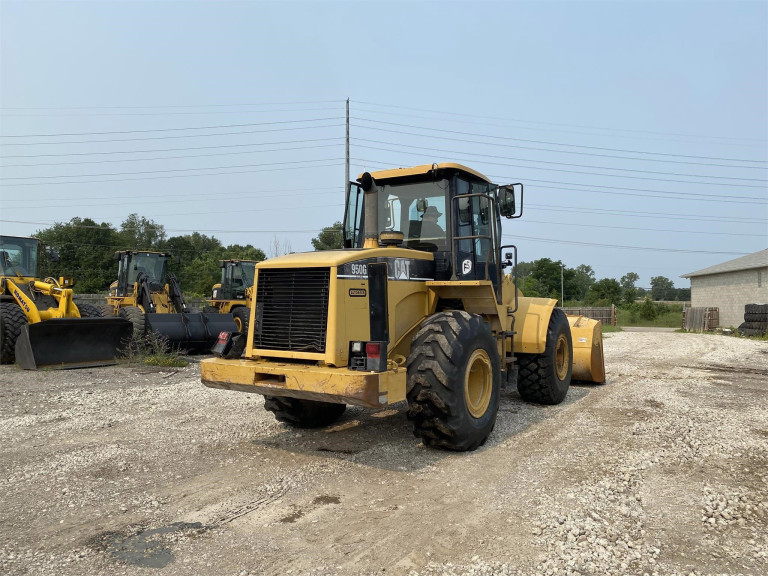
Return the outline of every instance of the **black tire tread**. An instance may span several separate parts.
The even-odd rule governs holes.
[[[132,323],[133,327],[132,340],[137,341],[143,339],[146,333],[146,316],[141,309],[135,306],[126,306],[119,309],[118,316],[126,319]]]
[[[84,303],[79,303],[77,307],[81,317],[84,318],[90,318],[103,317],[104,315],[102,309],[96,306],[90,304]]]
[[[407,416],[414,426],[414,436],[422,438],[424,445],[458,451],[473,450],[484,444],[494,427],[498,409],[500,380],[500,363],[495,342],[489,327],[480,317],[457,309],[434,314],[424,322],[412,339],[411,350],[406,362],[408,374],[406,394],[409,406]],[[490,404],[482,420],[476,424],[464,405],[464,376],[466,367],[460,363],[483,342],[493,364],[494,389]]]
[[[218,307],[210,305],[207,305],[203,307],[202,312],[208,314],[215,313],[219,313],[220,311]]]
[[[23,311],[17,304],[9,302],[4,302],[0,304],[0,335],[1,339],[0,344],[0,363],[5,364],[12,364],[15,360],[15,345],[23,325],[27,324],[27,318]]]
[[[571,373],[570,368],[566,377],[567,383],[564,387],[555,382],[554,353],[552,349],[556,344],[556,336],[552,333],[559,323],[567,328],[568,337],[570,341],[570,328],[565,314],[560,308],[555,308],[552,312],[547,331],[547,339],[545,352],[541,354],[521,354],[517,355],[518,365],[518,377],[517,384],[518,392],[525,401],[548,405],[558,404],[564,400],[570,385]],[[573,358],[572,343],[571,344],[571,363]]]
[[[265,396],[265,409],[273,413],[277,420],[298,428],[314,428],[326,426],[334,422],[340,418],[346,409],[346,404],[341,404],[277,396]]]
[[[241,321],[242,329],[240,332],[247,335],[248,331],[250,312],[250,308],[244,306],[240,306],[233,309],[231,313],[232,313],[233,317],[238,319]]]

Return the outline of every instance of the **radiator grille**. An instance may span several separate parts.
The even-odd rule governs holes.
[[[325,348],[329,295],[330,272],[328,268],[306,268],[302,269],[259,269],[256,302],[257,302],[254,335],[254,348],[261,349],[324,353]]]

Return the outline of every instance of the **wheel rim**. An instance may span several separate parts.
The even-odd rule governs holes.
[[[562,334],[558,337],[555,355],[555,361],[556,373],[559,380],[564,380],[567,374],[570,361],[570,353],[567,338]]]
[[[493,386],[493,373],[489,355],[483,350],[475,350],[472,354],[467,364],[467,370],[465,376],[465,403],[470,414],[475,418],[480,418],[485,414],[489,406],[492,394]]]
[[[242,332],[242,329],[243,325],[242,321],[238,316],[234,316],[233,318],[238,332]]]

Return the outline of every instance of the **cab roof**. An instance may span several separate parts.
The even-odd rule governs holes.
[[[414,177],[425,176],[437,171],[450,170],[461,172],[482,180],[490,184],[492,183],[486,176],[472,169],[461,164],[448,162],[450,163],[437,163],[421,165],[407,168],[398,168],[371,172],[371,176],[377,181],[395,179],[413,179]],[[360,173],[358,180],[363,176]]]

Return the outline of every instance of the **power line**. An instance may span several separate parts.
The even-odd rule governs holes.
[[[147,153],[181,151],[200,150],[244,147],[303,143],[339,140],[344,137],[332,137],[328,138],[305,139],[239,144],[232,144],[205,146],[173,148],[133,150],[127,151],[104,151],[84,152],[53,154],[15,155],[2,155],[0,158],[27,158],[50,157],[79,156],[102,155],[127,154]],[[7,166],[15,166],[13,165],[4,165]]]
[[[317,144],[317,145],[277,148],[245,151],[185,155],[154,157],[150,158],[138,158],[84,161],[49,163],[23,164],[16,164],[0,165],[0,168],[18,167],[63,166],[89,164],[119,163],[152,161],[197,158],[203,158],[221,156],[238,155],[303,150],[338,147],[336,144]],[[343,140],[343,137],[336,138],[320,139],[321,140]]]
[[[152,112],[90,112],[92,113],[79,112],[58,114],[54,113],[10,113],[0,112],[0,115],[7,117],[73,117],[134,116],[162,116],[166,117],[172,115],[206,115],[237,114],[241,115],[248,114],[258,114],[278,112],[326,111],[336,109],[336,107],[320,107],[318,108],[305,108],[283,109],[259,110],[217,111],[205,111],[201,112],[193,111],[174,111]]]
[[[566,240],[543,238],[526,236],[518,239],[552,243],[585,246],[604,248],[634,250],[660,252],[689,253],[693,253],[713,255],[747,255],[751,253],[745,252],[717,251],[701,250],[693,250],[669,248],[662,248],[609,244],[595,243]],[[503,234],[503,236],[512,237],[512,234]]]
[[[134,178],[103,179],[75,181],[53,182],[20,183],[6,184],[0,184],[0,187],[15,186],[42,186],[76,184],[113,182],[125,182],[145,180],[177,178],[212,176],[277,171],[285,170],[308,169],[312,169],[326,167],[339,166],[338,162],[344,162],[343,158],[337,159],[324,159],[297,161],[293,162],[274,163],[268,165],[283,164],[304,164],[314,162],[334,162],[324,164],[304,166],[301,165],[287,168],[278,168],[216,172],[208,174],[179,174],[160,176],[149,176]],[[267,164],[261,164],[253,166],[264,166]],[[206,168],[209,170],[215,168]]]
[[[538,180],[526,178],[526,182],[532,182],[553,183],[596,188],[607,188],[619,191],[630,191],[651,192],[644,194],[624,193],[599,190],[575,190],[579,192],[603,194],[618,195],[626,197],[656,197],[671,200],[698,201],[726,203],[751,204],[768,203],[768,199],[746,196],[736,196],[730,195],[728,199],[722,199],[720,194],[693,193],[637,189],[633,188],[586,184]],[[499,176],[491,175],[488,177],[498,180],[504,180],[511,181],[515,179],[504,176]],[[374,161],[364,159],[354,158],[355,162],[366,163],[370,162],[375,164]],[[744,198],[741,200],[732,198]]]
[[[613,170],[618,171],[690,177],[709,178],[732,180],[762,182],[768,183],[768,180],[759,178],[745,178],[707,175],[644,170],[603,166],[577,164],[533,159],[515,158],[471,152],[451,150],[418,146],[385,141],[373,140],[357,138],[351,138],[355,141],[366,142],[397,146],[407,148],[452,154],[465,154],[478,157],[546,164],[566,166]],[[363,145],[359,147],[390,151],[392,150],[373,147]]]
[[[753,160],[745,159],[676,154],[634,150],[628,149],[602,147],[535,140],[516,138],[444,129],[440,129],[422,126],[355,117],[355,119],[371,123],[389,125],[435,132],[455,134],[500,140],[505,141],[513,141],[547,145],[561,146],[585,149],[649,155],[668,157],[677,157],[704,160],[709,160],[732,161],[754,163],[768,163],[766,160]],[[359,127],[366,128],[364,125]]]
[[[548,122],[525,120],[521,119],[487,116],[471,114],[442,111],[437,110],[368,102],[362,101],[357,101],[356,103],[365,105],[408,110],[420,112],[436,113],[455,116],[460,116],[472,118],[478,118],[497,121],[499,120],[512,122],[558,126],[572,127],[598,130],[648,134],[678,136],[696,138],[706,138],[765,142],[765,139],[736,138],[732,137],[700,135],[649,131],[645,130],[622,129],[573,124]]]
[[[714,164],[710,162],[700,162],[664,159],[660,158],[641,158],[568,150],[561,150],[501,143],[488,142],[484,141],[416,133],[352,124],[353,127],[401,135],[417,136],[417,137],[451,141],[489,146],[520,149],[552,153],[577,155],[645,162],[652,162],[719,167],[742,169],[768,170],[768,167],[725,164]],[[763,161],[748,161],[758,163]],[[566,144],[557,144],[564,146]],[[657,154],[649,152],[648,154]]]
[[[139,106],[135,105],[123,106],[70,106],[48,107],[14,107],[0,106],[0,110],[80,110],[103,109],[144,109],[187,108],[226,107],[261,106],[286,105],[311,104],[332,103],[341,103],[344,101],[338,100],[305,100],[301,101],[291,101],[247,103],[207,104],[163,105],[157,105]]]
[[[209,134],[177,135],[149,137],[143,138],[107,139],[85,140],[50,142],[16,143],[0,144],[0,146],[21,146],[44,145],[74,144],[91,143],[101,143],[122,142],[189,138],[212,137],[234,135],[273,132],[327,128],[343,126],[343,124],[331,124],[327,125],[277,128],[275,129],[255,130],[228,132]],[[324,120],[340,120],[344,118],[330,118],[326,119],[319,119],[295,121],[290,122],[306,122]]]
[[[581,136],[606,136],[605,134],[593,133],[559,129],[555,130],[551,129],[535,128],[523,126],[508,126],[517,130],[527,130],[540,132],[553,131],[569,134],[575,134]],[[363,110],[363,112],[378,114],[387,114],[387,117],[394,116],[409,118],[416,118],[420,120],[432,120],[440,122],[446,122],[446,118],[434,117],[428,117],[421,114],[417,115],[400,113],[396,114],[372,110]],[[761,140],[742,139],[745,143],[731,142],[719,142],[718,145],[725,145],[745,147],[765,147],[765,141]],[[686,140],[657,137],[643,136],[634,135],[630,138],[639,139],[661,141],[669,141],[690,143],[699,141],[690,138]],[[455,123],[498,127],[498,121],[494,122],[483,122],[460,120],[454,120]],[[615,134],[608,136],[626,138],[631,137]],[[747,142],[759,142],[757,143],[746,143]]]
[[[600,213],[620,215],[626,215],[639,218],[670,219],[680,220],[681,216],[680,213],[658,212],[627,211],[559,205],[543,205],[526,203],[526,206],[535,208],[539,210],[554,211],[576,212],[589,214]],[[764,219],[745,218],[721,216],[711,216],[696,214],[685,214],[685,220],[725,223],[751,224],[766,225],[768,222]],[[520,223],[527,223],[527,219],[523,218]]]

